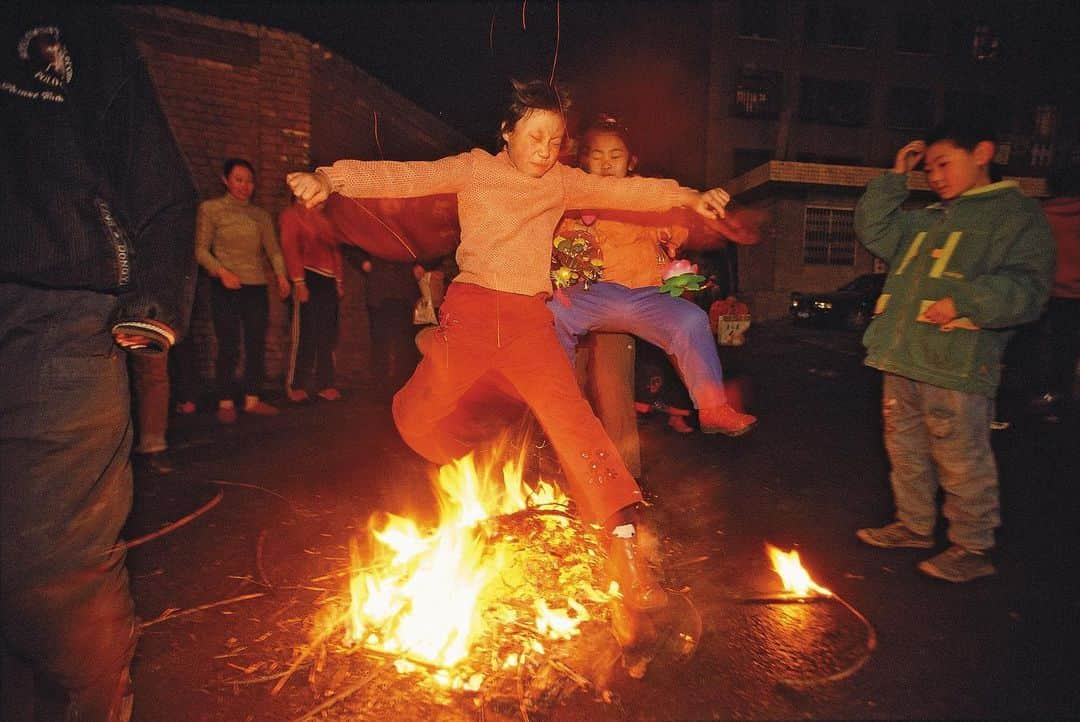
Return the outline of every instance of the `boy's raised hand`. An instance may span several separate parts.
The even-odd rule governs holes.
[[[897,153],[894,163],[893,172],[899,174],[906,174],[915,168],[923,160],[926,150],[926,143],[922,140],[916,140],[910,142],[902,147]]]
[[[730,200],[730,196],[723,188],[714,188],[699,194],[690,208],[703,217],[713,220],[726,217],[726,206]]]
[[[329,179],[323,173],[313,172],[295,172],[287,175],[287,182],[293,194],[308,208],[312,208],[326,201],[332,190]]]

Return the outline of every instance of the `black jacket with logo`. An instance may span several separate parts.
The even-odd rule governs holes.
[[[86,289],[115,294],[119,300],[116,324],[149,320],[166,325],[179,335],[186,328],[194,285],[194,223],[196,196],[188,169],[161,110],[148,71],[124,29],[109,12],[86,5],[60,6],[52,10],[40,3],[16,3],[0,29],[0,185],[0,281],[61,289]]]

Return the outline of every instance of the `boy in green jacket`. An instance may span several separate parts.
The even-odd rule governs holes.
[[[896,521],[883,527],[859,529],[856,536],[865,543],[884,548],[933,548],[938,486],[944,491],[943,513],[948,522],[949,549],[917,565],[923,573],[953,582],[964,582],[997,572],[986,553],[994,547],[994,531],[1000,524],[997,470],[990,442],[993,402],[1000,379],[1000,359],[1015,326],[1037,319],[1048,296],[1054,268],[1054,240],[1038,203],[1020,193],[1015,182],[991,182],[991,164],[996,147],[991,133],[963,121],[936,130],[925,140],[912,141],[898,151],[892,172],[872,180],[857,206],[854,225],[865,248],[889,264],[888,278],[863,341],[868,350],[866,364],[884,372],[883,399],[884,442],[891,464],[890,480],[897,509]],[[907,197],[906,174],[924,160],[929,186],[942,200],[918,211],[900,209]]]

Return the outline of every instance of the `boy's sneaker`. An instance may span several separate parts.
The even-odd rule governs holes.
[[[919,570],[925,574],[937,578],[956,583],[967,582],[982,577],[996,574],[996,570],[986,553],[972,551],[958,545],[953,545],[942,553],[921,562],[917,565]]]
[[[932,536],[926,536],[918,534],[906,527],[902,522],[897,521],[879,528],[865,528],[857,530],[856,535],[863,542],[876,547],[885,548],[909,548],[928,549],[934,547],[934,540]]]
[[[698,413],[701,430],[704,434],[720,433],[733,437],[741,436],[751,430],[757,422],[757,418],[751,415],[738,412],[729,403],[718,406],[699,409]]]

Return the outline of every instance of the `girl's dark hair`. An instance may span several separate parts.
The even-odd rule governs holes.
[[[223,166],[223,176],[228,177],[231,172],[235,167],[240,166],[247,168],[252,174],[252,176],[255,176],[255,171],[251,163],[245,159],[233,157],[225,160]]]
[[[624,142],[628,150],[632,151],[632,141],[628,127],[614,116],[606,113],[600,113],[593,119],[585,129],[581,136],[583,139],[589,132],[595,132],[608,133],[616,135]]]
[[[567,90],[559,85],[541,80],[519,81],[511,78],[511,92],[501,117],[498,130],[498,143],[501,148],[505,143],[501,136],[503,132],[507,132],[513,129],[519,120],[532,111],[539,110],[555,112],[565,114],[571,104]]]

